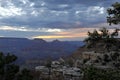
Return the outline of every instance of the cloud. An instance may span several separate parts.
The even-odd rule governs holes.
[[[14,6],[14,4],[8,1],[4,2],[5,1],[1,2],[0,11],[0,17],[3,18],[9,17],[12,16],[17,16],[25,14],[24,10],[23,12],[22,9],[23,8],[18,8]]]
[[[91,25],[95,28],[101,28],[105,27],[109,29],[113,29],[120,28],[120,26],[118,25],[110,25],[107,23],[97,23],[99,24]]]
[[[0,15],[1,19],[0,20],[0,24],[4,25],[5,26],[9,26],[7,25],[14,26],[21,26],[34,27],[38,28],[41,27],[56,28],[64,28],[64,26],[59,27],[58,25],[61,23],[62,23],[61,25],[65,24],[63,25],[69,24],[73,26],[76,26],[76,24],[74,25],[74,23],[79,21],[79,22],[83,23],[78,27],[85,26],[90,24],[94,24],[98,22],[104,22],[105,20],[106,15],[105,14],[106,6],[105,6],[109,1],[109,3],[111,2],[112,4],[113,0],[105,1],[98,0],[97,2],[95,1],[88,1],[74,0],[57,0],[59,1],[53,0],[15,0],[9,1],[11,0],[4,0],[6,1],[1,0],[0,13],[1,11]],[[68,28],[74,28],[70,26],[69,26]],[[55,27],[51,26],[53,25],[57,27]]]
[[[59,38],[63,36],[65,37],[66,35],[66,39],[68,38],[67,36],[75,36],[74,38],[78,39],[83,37],[85,36],[85,32],[81,32],[81,28],[82,30],[83,28],[87,33],[87,29],[85,30],[85,28],[92,30],[89,28],[99,28],[102,26],[106,26],[110,28],[106,23],[106,18],[107,14],[106,13],[106,9],[111,6],[114,2],[118,1],[120,0],[83,0],[85,1],[81,0],[46,0],[0,0],[0,34],[4,36],[26,37],[46,36],[47,35],[57,37],[55,36],[59,36]],[[68,33],[70,34],[63,35],[62,34],[64,33]],[[7,30],[9,33],[10,34],[5,33]],[[80,30],[80,31],[75,30],[77,29]],[[82,37],[77,37],[77,36],[81,36]]]
[[[45,28],[36,28],[38,29],[33,28],[19,27],[14,27],[6,26],[2,26],[1,28],[0,26],[0,30],[3,31],[16,31],[29,32],[61,32],[63,30],[59,29],[55,29]]]

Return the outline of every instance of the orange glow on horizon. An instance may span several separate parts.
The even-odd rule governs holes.
[[[71,38],[71,36],[54,36],[50,35],[52,36],[37,36],[32,38],[39,38],[48,39],[52,38],[50,39],[57,38]]]
[[[49,35],[37,36],[36,36],[32,38],[37,38],[50,39],[56,39],[59,38],[57,39],[64,38],[73,38],[86,37],[88,35],[85,33],[73,34],[71,33],[67,35]],[[61,33],[60,32],[60,34],[61,34]]]
[[[42,35],[38,36],[40,35],[36,36],[33,36],[33,38],[37,38],[50,39],[65,39],[63,38],[67,39],[72,38],[78,38],[76,39],[81,38],[86,38],[88,36],[87,33],[88,31],[92,31],[96,28],[78,28],[76,29],[70,29],[59,32],[53,33],[55,34],[47,35]]]

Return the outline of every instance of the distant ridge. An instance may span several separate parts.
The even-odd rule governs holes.
[[[28,41],[28,38],[22,38],[10,37],[0,37],[0,39],[27,39]]]
[[[22,38],[6,37],[0,37],[0,51],[5,53],[9,53],[8,52],[16,55],[17,57],[18,55],[18,59],[21,64],[22,61],[22,63],[26,61],[26,60],[35,59],[45,59],[49,57],[51,57],[55,59],[59,59],[57,58],[64,56],[68,56],[74,52],[78,47],[83,46],[83,42],[81,41],[80,40],[78,44],[78,41],[62,41],[56,40],[49,42],[48,42],[43,39],[37,39],[39,38],[32,39]]]

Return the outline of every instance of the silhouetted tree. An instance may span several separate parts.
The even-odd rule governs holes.
[[[24,70],[26,69],[22,70],[21,74],[19,74],[19,66],[15,64],[15,62],[17,59],[18,58],[14,55],[9,53],[6,55],[3,54],[5,53],[0,52],[0,80],[17,80],[15,79],[20,80],[32,80],[32,78],[30,74],[27,72],[30,70]],[[19,76],[20,77],[17,76],[18,74]]]
[[[48,69],[49,70],[48,74],[49,76],[48,80],[51,80],[51,71],[52,65],[51,67],[52,63],[52,59],[50,58],[48,58],[45,65]]]
[[[18,80],[33,80],[33,76],[32,75],[28,69],[24,69],[21,71],[22,72],[18,74],[17,79]]]
[[[88,30],[88,38],[87,38],[83,41],[87,42],[87,46],[88,48],[91,47],[95,46],[96,42],[99,40],[100,40],[101,37],[97,30],[92,31],[94,32],[89,32]]]
[[[118,25],[116,24],[120,24],[120,2],[117,2],[113,4],[110,6],[112,7],[107,9],[108,16],[107,17],[107,21],[109,24],[109,25],[113,24]],[[120,32],[120,29],[116,29],[112,35],[111,33],[111,37],[113,37],[114,35],[114,37],[118,36],[119,31],[118,33],[119,30]],[[120,41],[117,41],[119,42],[115,42],[118,44],[120,43]],[[117,46],[119,49],[120,47],[119,45],[118,45]]]
[[[15,65],[14,62],[17,58],[16,56],[9,53],[6,55],[4,55],[1,51],[0,56],[0,80],[13,80],[18,72],[19,72],[19,66]]]
[[[107,50],[109,52],[113,47],[114,46],[116,50],[118,47],[118,45],[119,41],[114,37],[118,36],[118,29],[115,29],[114,32],[110,32],[108,29],[104,28],[103,28],[99,30],[99,34],[97,30],[95,30],[92,32],[88,32],[88,38],[85,39],[84,41],[85,41],[88,48],[92,48],[90,47],[95,48],[98,43],[102,43],[104,47],[104,50]]]
[[[118,2],[117,2],[113,4],[112,3],[112,7],[107,9],[108,17],[107,16],[107,21],[110,25],[113,24],[119,24],[120,22],[120,3]]]

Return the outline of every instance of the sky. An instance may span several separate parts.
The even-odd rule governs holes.
[[[36,38],[42,38],[49,41],[50,40],[58,39],[60,40],[77,41],[82,40],[87,37],[87,32],[89,31],[93,31],[94,29],[98,29],[104,27],[110,28],[114,28],[119,27],[118,25],[114,25],[110,26],[109,25],[106,20],[107,14],[106,12],[107,8],[111,7],[112,4],[116,2],[120,2],[119,0],[0,0],[0,37],[10,37],[27,38],[31,39]]]

